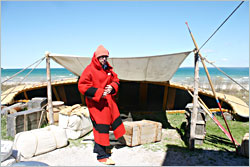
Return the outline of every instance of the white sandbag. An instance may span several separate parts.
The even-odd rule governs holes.
[[[57,146],[55,138],[52,131],[47,127],[45,128],[47,129],[40,129],[42,130],[36,129],[37,130],[32,130],[32,132],[36,137],[38,142],[37,143],[35,155],[37,155],[51,151],[57,148]]]
[[[16,160],[13,156],[9,156],[7,159],[2,162],[1,161],[1,166],[12,166],[15,162],[16,164]]]
[[[7,159],[9,158],[7,157],[10,157],[12,153],[13,146],[13,142],[12,141],[2,140],[1,141],[1,162]]]
[[[76,139],[81,137],[86,134],[92,130],[92,124],[90,118],[87,118],[83,116],[82,117],[75,115],[73,115],[69,117],[69,121],[70,120],[67,128],[66,129],[67,138],[72,139]]]
[[[55,147],[60,148],[65,146],[69,143],[68,142],[66,134],[66,130],[60,127],[53,125],[52,125],[47,128],[50,128],[54,136],[56,141],[56,145],[58,145]]]
[[[74,140],[79,138],[83,136],[92,130],[90,129],[89,131],[81,130],[77,131],[70,129],[66,129],[67,138],[70,139],[74,139]]]
[[[77,115],[71,115],[70,117],[69,115],[68,127],[66,127],[72,130],[76,130],[74,131],[80,130],[80,127],[82,123],[81,117]]]
[[[14,144],[14,148],[19,151],[22,156],[26,158],[30,158],[34,156],[36,151],[37,142],[37,137],[30,131],[24,131],[26,132],[21,132],[15,135]]]
[[[82,120],[78,130],[85,130],[89,132],[92,128],[93,127],[90,117],[82,117],[81,120]]]
[[[30,158],[35,155],[37,155],[51,151],[57,148],[59,148],[67,145],[67,138],[65,130],[56,126],[52,125],[44,128],[38,129],[36,129],[29,131],[18,133],[15,137],[14,144],[14,148],[19,151],[21,155],[25,158]]]
[[[66,129],[66,134],[68,139],[75,139],[73,140],[80,138],[81,136],[81,131],[77,131],[70,129]]]
[[[68,127],[69,117],[70,116],[60,113],[59,114],[59,121],[58,126],[63,128],[67,128]]]

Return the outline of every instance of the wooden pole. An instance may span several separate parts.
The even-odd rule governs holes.
[[[52,96],[51,81],[50,66],[50,59],[49,54],[51,53],[47,52],[45,54],[46,59],[46,63],[47,77],[47,91],[48,103],[49,119],[49,124],[52,125],[54,124],[53,111],[52,100]]]
[[[204,62],[204,59],[200,53],[198,53],[199,57],[200,57],[201,61],[206,73],[208,80],[214,96],[217,103],[219,107],[225,123],[230,135],[230,138],[234,145],[237,151],[237,147],[234,140],[226,120],[223,113],[221,109],[221,106],[218,99],[214,88],[212,82],[208,71],[206,66]],[[199,51],[198,45],[197,44],[191,31],[189,27],[187,21],[186,24],[188,27],[189,32],[193,41],[197,51]]]
[[[238,146],[239,144],[233,137],[232,139],[230,135],[227,131],[220,123],[216,118],[210,111],[206,105],[202,100],[203,99],[199,98],[200,101],[198,101],[199,104],[203,109],[216,124],[222,131],[223,132],[224,132],[227,137],[233,142],[232,140],[234,140],[234,141]],[[188,92],[193,98],[192,92],[191,94],[190,90],[188,90]]]
[[[197,119],[198,107],[198,93],[199,77],[199,58],[197,53],[195,53],[194,58],[194,64],[195,68],[194,75],[194,88],[193,105],[193,110],[191,114],[190,131],[189,145],[189,149],[194,150],[195,146],[195,132]]]

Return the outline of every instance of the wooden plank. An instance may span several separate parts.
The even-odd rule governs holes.
[[[83,105],[85,105],[85,101],[84,96],[80,93],[81,100]]]
[[[189,147],[189,149],[193,150],[195,147],[195,142],[196,126],[198,110],[198,94],[199,78],[199,60],[198,53],[195,53],[194,56],[195,62],[194,60],[195,69],[194,82],[194,86],[193,103],[193,109],[191,113],[190,130]]]
[[[24,116],[24,129],[22,130],[27,131],[28,127],[27,129],[27,117],[25,113]]]
[[[220,112],[220,109],[218,108],[210,108],[209,111],[214,112]],[[230,110],[222,108],[221,107],[222,112],[229,112]]]
[[[167,109],[170,110],[174,108],[175,99],[176,93],[176,89],[174,88],[169,88],[168,90],[167,105]]]
[[[142,82],[140,83],[139,94],[139,103],[140,107],[145,108],[147,103],[147,96],[148,84],[146,83]]]
[[[137,137],[141,136],[139,134],[140,129],[139,131],[139,126],[135,124],[132,123],[134,122],[129,122],[125,121],[124,124],[126,131],[125,135],[123,136],[125,140],[125,143],[123,143],[129,146],[134,146],[139,145],[139,140],[141,140]]]
[[[182,113],[182,114],[186,113],[186,110],[166,110],[166,113],[169,114]]]
[[[23,92],[26,99],[27,100],[29,100],[28,96],[25,90],[24,92]]]
[[[168,89],[168,85],[165,85],[164,92],[163,102],[163,106],[162,107],[164,112],[167,108],[167,103]]]
[[[49,117],[50,119],[49,124],[52,125],[54,124],[53,113],[52,107],[53,108],[52,102],[52,98],[51,83],[51,79],[50,64],[50,59],[49,54],[51,53],[47,52],[45,53],[46,61],[46,66],[47,82],[47,93],[48,105]]]
[[[52,86],[52,89],[57,101],[60,101],[60,98],[58,94],[55,86]]]
[[[40,128],[42,120],[43,120],[44,116],[45,109],[44,111],[43,109],[39,119],[38,126],[37,128]]]
[[[152,121],[148,120],[142,120],[142,122],[144,122],[148,124],[153,124],[155,127],[155,131],[156,129],[155,133],[155,137],[154,141],[161,141],[162,135],[162,124],[159,122]]]
[[[65,90],[63,85],[59,85],[61,86],[58,86],[58,91],[60,96],[62,100],[63,102],[64,100],[64,104],[67,104],[67,100]]]
[[[10,114],[7,117],[7,134],[10,136],[14,137],[17,133],[34,129],[37,129],[40,117],[39,116],[41,115],[42,109],[36,108],[34,109],[22,111],[16,113]]]

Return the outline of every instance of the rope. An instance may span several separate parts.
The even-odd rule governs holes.
[[[248,90],[239,83],[236,81],[223,71],[211,62],[210,63],[207,59],[203,57],[203,59],[207,62],[212,65],[225,75],[231,80],[242,88],[246,91],[249,92],[249,90]]]
[[[199,48],[198,53],[202,48],[215,34],[223,25],[234,13],[244,2],[243,0],[236,8],[223,22],[217,29],[208,39],[208,40]]]
[[[7,79],[0,83],[2,84],[7,81],[13,78],[17,75],[22,72],[36,63],[44,59],[44,57],[40,59],[35,62],[24,69],[11,76],[11,77]]]
[[[2,99],[0,100],[2,101],[11,93],[12,93],[13,90],[19,85],[20,85],[21,82],[28,77],[29,74],[41,63],[45,58],[44,56],[41,60],[40,58],[40,62],[38,62],[38,64],[31,70],[30,71],[30,72],[26,74],[24,78],[19,82],[18,83],[16,86],[15,85],[7,95],[6,93],[6,96]],[[24,87],[25,89],[25,86]]]

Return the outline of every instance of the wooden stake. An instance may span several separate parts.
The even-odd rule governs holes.
[[[53,92],[56,97],[56,100],[59,101],[60,101],[60,98],[55,87],[56,86],[52,86],[52,88]]]
[[[27,100],[29,100],[28,96],[25,90],[24,92],[23,92],[26,99]]]
[[[83,105],[87,105],[85,103],[84,96],[80,93],[81,100]]]
[[[54,124],[53,112],[52,99],[51,81],[50,66],[50,59],[49,54],[51,53],[47,52],[45,54],[46,59],[46,63],[47,77],[47,91],[48,103],[49,119],[49,124],[52,125]]]
[[[140,82],[139,95],[139,104],[140,108],[145,109],[147,102],[147,96],[148,84],[143,82],[141,84]]]
[[[198,54],[200,58],[206,73],[210,86],[214,95],[216,101],[221,111],[221,106],[218,99],[213,85],[211,79],[207,68],[204,62],[204,59],[200,53],[198,51]],[[225,123],[230,135],[231,139],[231,140],[233,143],[237,151],[237,147],[234,140],[226,120],[222,111],[221,112],[221,113],[223,117]],[[188,28],[190,34],[195,46],[196,50],[199,51],[198,45],[197,44],[191,31],[189,27],[187,21],[186,24]]]
[[[167,104],[167,110],[173,110],[174,108],[176,93],[176,89],[174,88],[168,87],[168,91]]]
[[[189,145],[189,149],[193,150],[195,147],[195,132],[197,119],[198,107],[198,92],[199,76],[199,72],[198,57],[199,59],[198,54],[195,53],[194,59],[195,59],[194,63],[195,67],[194,78],[194,88],[193,105],[193,110],[191,114],[190,131]]]
[[[163,111],[166,111],[167,107],[167,101],[168,89],[168,85],[165,85],[164,91],[163,104]]]

